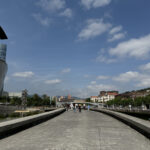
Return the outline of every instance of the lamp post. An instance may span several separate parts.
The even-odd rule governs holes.
[[[113,98],[113,109],[115,109],[114,100]]]
[[[52,98],[50,95],[50,105],[51,107]]]
[[[21,106],[22,104],[22,109],[26,109],[27,103],[27,98],[28,92],[27,94],[28,91],[26,89],[22,91],[22,97],[21,98],[22,102]]]

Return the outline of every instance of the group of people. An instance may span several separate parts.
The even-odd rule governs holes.
[[[79,104],[72,103],[70,104],[66,104],[65,107],[67,112],[69,109],[74,111],[75,112],[78,110],[80,113],[83,108],[85,110],[86,109],[86,105],[84,103],[83,105]],[[87,108],[89,111],[90,107],[89,104]]]

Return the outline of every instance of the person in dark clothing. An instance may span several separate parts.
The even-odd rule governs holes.
[[[69,109],[68,104],[65,104],[66,111],[70,110]]]
[[[81,112],[81,106],[79,104],[79,112]]]

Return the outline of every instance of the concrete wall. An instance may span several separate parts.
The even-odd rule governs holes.
[[[62,108],[58,109],[53,111],[40,114],[32,116],[25,117],[23,118],[15,119],[13,120],[0,123],[0,139],[8,136],[15,133],[30,127],[36,125],[40,123],[56,116],[64,112],[66,110]]]
[[[108,110],[104,109],[97,109],[95,108],[90,110],[99,112],[104,113],[113,117],[119,120],[133,128],[145,136],[150,139],[150,121],[143,120],[138,118],[134,117],[121,113]]]
[[[10,106],[0,105],[0,114],[8,114],[12,113],[16,110],[18,110],[22,108],[18,106],[19,107],[15,106]]]

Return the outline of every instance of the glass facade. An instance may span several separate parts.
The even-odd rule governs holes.
[[[0,60],[0,96],[1,96],[3,89],[4,81],[7,71],[7,65],[4,61]]]
[[[5,61],[6,59],[6,52],[7,46],[4,44],[0,44],[0,60],[1,60]]]

